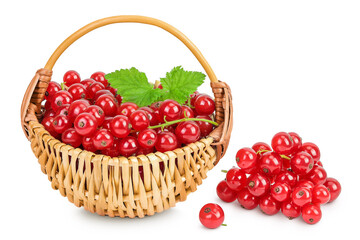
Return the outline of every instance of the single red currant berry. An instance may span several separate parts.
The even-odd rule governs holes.
[[[55,112],[51,109],[46,110],[46,108],[44,112],[43,118],[50,117],[55,117],[57,115],[56,112]]]
[[[95,105],[96,105],[102,108],[106,116],[115,116],[117,113],[118,105],[113,97],[108,95],[102,95],[98,97],[99,98],[95,101]]]
[[[61,90],[61,86],[57,82],[51,81],[50,81],[46,91],[45,94],[45,98],[46,100],[50,100],[55,93]]]
[[[67,87],[69,87],[73,84],[78,83],[80,83],[80,77],[79,73],[73,70],[70,70],[65,73],[63,77],[63,81]]]
[[[287,170],[280,172],[277,176],[276,175],[275,182],[283,182],[289,184],[289,185],[291,188],[295,187],[295,186],[297,182],[297,175],[291,171]]]
[[[279,212],[281,206],[279,202],[274,199],[270,194],[268,194],[260,198],[259,202],[259,206],[262,212],[268,215],[273,215]]]
[[[74,128],[70,128],[66,130],[62,133],[62,138],[61,138],[63,143],[68,144],[76,148],[80,146],[82,142],[82,137],[78,134],[76,132]]]
[[[292,132],[287,133],[290,135],[293,141],[293,147],[291,151],[293,155],[294,154],[298,152],[302,146],[302,141],[301,137],[297,134],[298,133]]]
[[[196,98],[194,105],[196,111],[198,115],[208,115],[212,114],[215,110],[215,103],[213,99],[209,96],[204,94]]]
[[[243,148],[239,150],[236,155],[236,160],[237,164],[240,168],[245,170],[247,169],[251,169],[255,167],[257,163],[257,155],[255,151],[253,149],[249,148]]]
[[[266,143],[264,142],[259,142],[255,143],[252,147],[252,149],[257,153],[258,157],[259,160],[260,158],[263,154],[267,152],[272,151],[271,147]]]
[[[82,113],[86,111],[90,105],[88,101],[83,99],[79,99],[71,103],[69,107],[68,113],[69,119],[70,117],[71,122],[74,122],[77,116]]]
[[[114,139],[113,135],[107,130],[105,129],[101,129],[97,131],[93,137],[93,141],[94,147],[98,150],[103,150],[111,147],[112,146],[113,146]]]
[[[180,117],[181,119],[186,117],[187,118],[194,118],[194,114],[193,110],[189,107],[184,105],[185,106],[181,106],[181,110]]]
[[[243,188],[245,189],[240,190],[237,196],[237,199],[241,206],[242,207],[246,209],[251,210],[257,207],[259,203],[259,198],[251,194],[247,188]]]
[[[312,193],[311,189],[304,187],[298,187],[294,189],[292,193],[292,200],[294,204],[301,207],[308,203],[310,203],[312,199]]]
[[[103,124],[105,117],[104,110],[103,112],[102,108],[96,105],[92,105],[88,107],[85,111],[85,112],[89,113],[95,117],[97,121],[98,126],[101,126]]]
[[[314,185],[324,184],[325,183],[327,178],[327,174],[325,170],[325,169],[320,166],[315,165],[311,171],[305,176],[306,178],[307,179],[314,183]]]
[[[87,97],[90,99],[94,99],[96,92],[100,91],[101,90],[105,89],[104,85],[102,83],[98,82],[95,81],[95,82],[91,84],[86,88],[87,90]]]
[[[276,134],[273,136],[271,144],[273,150],[279,154],[288,155],[292,153],[293,143],[293,141],[291,137],[288,133],[284,132],[280,132]]]
[[[155,145],[156,150],[160,152],[172,151],[178,147],[178,141],[175,134],[171,132],[160,132],[162,133],[158,133],[158,138]]]
[[[309,154],[305,152],[298,152],[291,158],[290,162],[291,168],[293,172],[299,175],[305,175],[311,171],[314,166],[314,161],[310,154]]]
[[[154,110],[154,111],[159,110],[160,107],[163,102],[161,101],[157,101],[159,102],[152,103],[150,106],[150,108]]]
[[[143,110],[136,110],[131,114],[129,119],[133,129],[137,130],[135,131],[140,131],[145,129],[149,127],[150,123],[150,121],[148,117],[148,114]]]
[[[93,137],[83,137],[82,140],[82,145],[85,150],[92,152],[96,152],[97,150],[94,145],[93,142]]]
[[[111,121],[112,121],[114,117],[105,116],[103,124],[102,123],[101,128],[111,131]]]
[[[89,113],[80,113],[76,118],[74,122],[74,127],[77,133],[82,136],[93,136],[96,131],[98,126],[96,118],[91,114]]]
[[[138,108],[138,107],[135,103],[127,102],[126,103],[122,103],[118,109],[117,114],[127,116],[129,118],[131,114],[137,110]]]
[[[63,115],[57,115],[56,117],[55,115],[53,122],[53,126],[54,130],[58,133],[63,133],[64,131],[72,126],[72,124],[68,117],[69,116]]]
[[[166,120],[167,121],[173,121],[178,119],[182,116],[180,116],[181,112],[181,105],[177,102],[173,100],[170,99],[163,101],[159,109],[160,118],[162,121],[162,122]]]
[[[205,121],[195,121],[195,123],[197,123],[200,129],[200,137],[202,138],[207,136],[212,132],[213,128],[213,124],[210,123]],[[205,115],[197,115],[196,118],[210,120],[212,120],[209,116]]]
[[[115,95],[110,92],[110,91],[106,89],[102,89],[102,90],[97,91],[95,94],[93,99],[96,101],[100,96],[104,95],[108,95],[114,98],[115,98]]]
[[[341,186],[339,182],[334,178],[330,178],[329,176],[324,184],[325,188],[326,186],[330,193],[330,198],[329,203],[335,201],[333,200],[337,199],[341,192]]]
[[[96,80],[94,81],[102,83],[105,87],[108,86],[108,80],[105,79],[105,73],[103,72],[98,71],[100,72],[96,72],[92,74],[90,78]]]
[[[283,161],[279,154],[278,154],[275,152],[267,152],[263,154],[263,156],[258,160],[259,167],[263,173],[269,176],[277,175],[281,170]]]
[[[226,177],[226,181],[228,185],[232,190],[239,191],[245,187],[246,187],[247,180],[246,175],[244,171],[238,168],[233,167],[227,172]]]
[[[119,144],[119,150],[122,156],[127,157],[132,156],[130,155],[136,154],[137,150],[138,150],[139,146],[138,142],[136,138],[131,136],[128,136],[122,139],[121,140]]]
[[[312,192],[312,190],[314,187],[315,186],[311,181],[303,179],[303,180],[298,181],[298,182],[295,187],[304,187],[310,189]]]
[[[68,91],[72,96],[74,101],[75,100],[82,99],[86,99],[87,97],[87,91],[85,87],[85,86],[80,83],[75,83],[77,84],[73,84],[69,87]]]
[[[110,125],[110,130],[112,134],[116,137],[121,138],[123,138],[129,135],[131,129],[131,125],[129,120],[128,117],[121,115],[117,115],[111,120]]]
[[[176,133],[177,138],[180,142],[184,144],[189,144],[198,141],[200,138],[200,129],[198,125],[195,122],[191,121],[187,121],[179,123],[175,130],[175,135]]]
[[[205,226],[207,228],[213,229],[218,227],[222,225],[224,220],[224,212],[220,206],[216,204],[210,203],[205,205],[201,208],[201,209],[199,213],[199,219],[203,226]]]
[[[114,142],[112,146],[108,148],[101,151],[102,154],[105,155],[112,157],[117,157],[121,155],[119,148],[121,139],[114,139]]]
[[[86,79],[84,81],[83,79],[80,83],[85,87],[86,90],[91,84],[95,83],[95,80],[91,79]]]
[[[307,142],[308,143],[303,143],[302,146],[299,151],[303,151],[309,153],[312,157],[315,163],[320,160],[320,151],[318,147],[318,146],[313,143]]]
[[[281,182],[275,182],[271,187],[271,195],[276,201],[281,202],[288,200],[290,197],[291,192],[291,188],[287,183]]]
[[[54,117],[48,116],[46,117],[44,117],[41,123],[44,127],[46,131],[47,130],[53,137],[57,137],[58,135],[58,134],[55,130],[53,126]]]
[[[147,129],[140,131],[138,135],[138,139],[139,145],[143,148],[152,148],[154,147],[157,140],[157,133],[152,129]]]
[[[310,203],[302,207],[302,217],[305,222],[309,224],[314,224],[320,221],[322,216],[322,213],[319,205]]]
[[[148,118],[150,122],[150,126],[153,126],[158,125],[159,121],[158,123],[157,116],[155,114],[153,109],[149,107],[142,107],[137,110],[142,110],[146,112],[148,116]]]
[[[247,187],[252,195],[259,197],[265,194],[269,191],[270,187],[270,182],[266,176],[259,173],[255,173],[255,174],[250,175],[248,179],[247,180]]]
[[[55,116],[58,115],[62,114],[68,116],[69,114],[69,110],[70,104],[66,104],[61,106],[57,109],[57,110],[55,114]]]
[[[237,197],[237,192],[229,187],[226,182],[225,180],[222,180],[217,186],[216,190],[217,192],[218,197],[223,201],[226,202],[234,202]]]
[[[195,105],[195,102],[198,97],[202,95],[207,95],[205,94],[201,94],[197,92],[196,94],[195,91],[193,95],[192,93],[190,96],[191,97],[190,101],[190,105],[193,106]]]
[[[291,220],[300,216],[301,214],[301,207],[298,206],[294,204],[291,200],[286,200],[288,201],[284,201],[281,206],[281,210],[283,214],[284,215],[290,219],[288,220]]]
[[[51,106],[51,102],[50,99],[48,100],[46,100],[44,106],[45,110],[47,111],[51,110],[54,111]]]
[[[312,203],[319,204],[324,204],[330,201],[330,193],[328,189],[323,185],[317,185],[313,188],[312,193]]]
[[[51,100],[51,105],[52,109],[56,112],[58,108],[62,106],[62,105],[69,104],[73,101],[73,98],[70,93],[64,90],[59,90],[61,91],[56,92],[53,96]]]

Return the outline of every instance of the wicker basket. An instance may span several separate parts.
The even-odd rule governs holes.
[[[177,202],[186,200],[188,194],[194,192],[206,177],[207,171],[214,167],[225,153],[228,145],[232,128],[232,102],[230,88],[226,83],[218,81],[213,71],[201,53],[191,41],[178,30],[166,23],[156,19],[142,16],[116,16],[98,20],[87,25],[75,32],[62,43],[54,52],[43,69],[38,70],[27,88],[21,107],[21,119],[24,132],[31,143],[31,147],[41,166],[41,171],[47,175],[53,189],[56,189],[78,207],[83,206],[88,211],[102,215],[125,217],[144,217],[173,207]],[[211,81],[211,85],[215,98],[216,108],[215,121],[220,124],[208,137],[173,151],[162,153],[158,152],[129,158],[121,157],[112,158],[107,156],[95,154],[63,143],[51,136],[40,123],[43,114],[41,104],[44,98],[44,94],[51,79],[53,66],[62,53],[74,42],[82,36],[95,29],[109,24],[125,22],[139,23],[157,26],[169,32],[183,42],[194,55],[202,65]],[[140,178],[139,169],[141,167],[144,177]],[[164,169],[159,169],[162,164]]]

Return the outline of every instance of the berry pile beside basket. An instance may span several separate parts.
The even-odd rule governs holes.
[[[229,142],[232,125],[232,107],[230,90],[227,84],[218,81],[212,69],[194,44],[175,28],[157,19],[139,16],[117,16],[98,20],[83,27],[66,39],[55,51],[44,68],[37,71],[25,94],[21,109],[21,118],[24,131],[31,144],[32,149],[40,164],[43,172],[47,174],[53,188],[58,190],[78,207],[82,206],[89,211],[102,215],[126,217],[142,217],[174,207],[176,202],[186,200],[187,195],[195,190],[206,176],[207,171],[213,168],[225,153]],[[76,71],[70,71],[65,74],[63,87],[51,81],[52,69],[59,56],[76,40],[90,31],[109,24],[131,22],[153,25],[162,28],[175,36],[185,44],[202,65],[211,81],[214,98],[196,93],[184,101],[181,90],[170,89],[169,81],[173,80],[182,68],[174,68],[159,85],[150,86],[143,74],[135,69],[123,70],[106,75],[100,72],[94,73],[91,78],[81,80]],[[139,85],[128,88],[132,83],[124,81],[131,79]],[[139,78],[132,76],[126,79],[127,74],[137,74]],[[134,94],[145,96],[134,98]],[[176,91],[178,98],[172,98]],[[203,105],[210,104],[208,108]]]

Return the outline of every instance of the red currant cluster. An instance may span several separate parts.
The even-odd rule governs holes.
[[[149,106],[139,108],[135,103],[128,102],[122,103],[122,97],[117,94],[117,90],[109,85],[103,72],[95,72],[89,79],[81,80],[79,74],[75,71],[67,71],[64,76],[64,90],[57,82],[50,82],[45,95],[46,101],[44,107],[45,111],[41,122],[50,134],[64,143],[90,151],[114,157],[122,155],[126,157],[154,152],[155,149],[161,152],[170,151],[187,144],[198,141],[202,137],[206,137],[213,129],[212,115],[215,109],[215,102],[210,96],[196,92],[190,96],[189,101],[184,105],[169,99],[162,102],[157,102]]]
[[[281,209],[282,213],[291,220],[301,215],[305,222],[310,224],[314,224],[321,220],[322,213],[319,205],[334,201],[339,195],[341,191],[340,183],[336,179],[327,177],[327,174],[320,160],[320,149],[314,144],[309,142],[304,144],[298,134],[294,133],[279,132],[273,138],[271,143],[272,149],[268,144],[261,142],[256,143],[250,148],[243,148],[238,151],[236,155],[236,161],[239,168],[234,167],[227,172],[226,179],[220,182],[217,187],[217,193],[220,199],[226,202],[232,202],[237,199],[241,206],[246,209],[254,209],[259,205],[262,212],[269,215],[274,215]]]

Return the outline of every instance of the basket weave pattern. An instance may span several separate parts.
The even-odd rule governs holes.
[[[221,124],[208,137],[173,151],[163,153],[159,152],[131,157],[117,157],[113,158],[97,154],[67,145],[51,136],[38,121],[42,118],[41,103],[52,75],[52,65],[50,67],[38,70],[25,93],[21,111],[22,126],[27,137],[31,143],[31,147],[41,166],[41,171],[47,175],[53,189],[56,189],[71,202],[79,207],[83,206],[88,211],[102,215],[125,217],[142,217],[163,211],[174,206],[177,202],[186,200],[188,194],[195,191],[205,177],[207,172],[213,168],[225,153],[229,142],[232,125],[232,111],[230,87],[225,83],[218,81],[212,81],[211,85],[215,98],[216,109],[215,121]],[[131,16],[129,21],[157,25],[148,22],[155,19],[136,16]],[[117,17],[116,22],[124,22],[122,18]],[[203,66],[208,63],[200,61]],[[162,26],[166,30],[175,34]],[[54,64],[58,56],[55,57]]]

